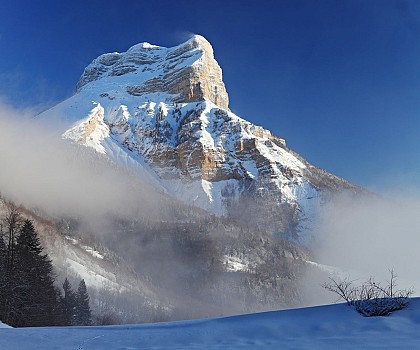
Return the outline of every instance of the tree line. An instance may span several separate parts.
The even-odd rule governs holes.
[[[8,202],[6,212],[0,221],[0,321],[15,327],[63,325],[92,325],[91,311],[89,305],[89,297],[84,280],[80,281],[77,291],[73,290],[67,278],[63,285],[63,293],[55,284],[55,277],[52,262],[48,255],[43,253],[43,249],[37,233],[31,220],[22,218],[19,208]]]

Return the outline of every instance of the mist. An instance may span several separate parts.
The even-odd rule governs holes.
[[[386,281],[389,277],[389,270],[393,269],[398,277],[397,283],[400,288],[407,288],[414,287],[416,295],[420,295],[420,274],[418,268],[420,264],[420,198],[408,190],[403,192],[389,192],[385,195],[381,196],[370,194],[355,197],[354,195],[340,195],[322,209],[320,221],[315,233],[317,240],[315,251],[316,260],[323,264],[335,267],[341,270],[337,275],[346,275],[351,279],[363,281],[372,276],[378,281]]]
[[[79,146],[62,139],[61,134],[68,128],[60,120],[60,116],[55,120],[43,121],[32,118],[32,111],[20,111],[0,102],[0,193],[6,198],[30,208],[43,210],[50,215],[72,217],[91,224],[93,231],[97,232],[115,218],[131,219],[140,217],[159,220],[162,216],[162,208],[165,198],[138,176],[115,166],[103,156],[88,148]],[[353,279],[366,279],[372,276],[383,281],[387,279],[389,269],[393,269],[398,276],[399,287],[404,288],[414,287],[416,293],[420,295],[420,274],[417,269],[420,264],[420,196],[407,189],[381,196],[372,194],[358,195],[341,195],[322,207],[318,224],[313,233],[316,240],[314,247],[314,260],[322,264],[336,268]],[[122,236],[110,235],[111,243],[117,251],[126,253],[126,257],[141,271],[156,275],[156,279],[163,275],[171,277],[167,279],[172,291],[183,291],[183,287],[177,285],[181,270],[186,276],[195,263],[183,261],[184,256],[190,256],[191,252],[177,251],[182,244],[187,245],[194,240],[182,233],[182,242],[173,241],[172,227],[166,227],[163,223],[155,229],[148,224],[134,226]],[[303,283],[309,294],[326,294],[320,286],[329,277],[312,270]],[[153,233],[161,231],[167,233],[159,240],[152,240]],[[214,256],[211,246],[205,240],[209,258]],[[191,233],[191,237],[196,237],[194,230],[201,231],[198,225]],[[179,226],[179,232],[185,232],[184,226]],[[330,301],[334,301],[335,296],[331,294]],[[222,280],[223,276],[217,276],[217,281]],[[168,258],[161,262],[163,254]],[[156,265],[156,260],[163,265]],[[143,231],[149,234],[140,235]]]
[[[91,222],[100,222],[110,214],[125,217],[134,217],[142,213],[150,216],[159,211],[155,198],[156,194],[147,183],[128,171],[119,169],[104,157],[87,148],[72,144],[61,138],[61,134],[65,129],[58,115],[56,120],[44,121],[33,119],[31,111],[18,111],[0,102],[0,192],[5,198],[27,207],[41,209],[52,215],[76,217]]]

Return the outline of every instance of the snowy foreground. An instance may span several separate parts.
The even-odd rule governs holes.
[[[408,309],[397,312],[387,317],[366,318],[359,315],[350,308],[343,304],[219,318],[158,324],[97,327],[64,327],[14,329],[0,328],[0,349],[16,350],[27,349],[67,349],[71,350],[118,349],[235,349],[371,349],[420,349],[420,299],[413,299]]]

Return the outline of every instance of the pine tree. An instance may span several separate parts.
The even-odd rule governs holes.
[[[71,286],[67,278],[66,278],[63,284],[64,295],[62,299],[64,315],[64,321],[65,325],[75,325],[76,323],[75,319],[76,313],[76,295]]]
[[[59,323],[60,313],[59,293],[54,285],[54,280],[52,263],[48,256],[42,254],[43,249],[39,239],[31,221],[26,219],[16,241],[14,271],[15,287],[13,292],[17,294],[14,303],[14,309],[18,311],[13,320],[13,325],[18,326],[35,326],[52,325]]]
[[[86,285],[83,279],[82,279],[79,284],[78,290],[76,294],[76,308],[75,325],[88,326],[92,325],[91,311],[89,304],[89,294],[88,296]]]

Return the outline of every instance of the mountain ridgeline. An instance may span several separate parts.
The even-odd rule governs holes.
[[[59,117],[63,122],[62,137],[84,147],[82,154],[104,161],[141,179],[150,188],[147,199],[153,198],[153,208],[148,212],[124,217],[110,212],[101,228],[83,225],[81,217],[59,217],[55,214],[26,211],[34,222],[59,274],[68,276],[70,272],[86,281],[91,292],[91,306],[97,320],[111,319],[115,322],[131,322],[168,320],[267,310],[300,304],[304,296],[298,284],[308,267],[312,230],[320,206],[340,191],[361,192],[360,188],[311,164],[298,154],[287,147],[284,139],[239,117],[229,110],[229,99],[222,77],[222,71],[216,60],[210,43],[202,36],[196,35],[183,44],[170,48],[143,43],[134,46],[123,53],[110,53],[99,56],[84,70],[73,96],[39,115],[38,119],[55,121]]]
[[[229,111],[229,99],[222,78],[222,71],[215,59],[210,43],[203,36],[196,35],[184,43],[171,49],[144,43],[133,46],[126,53],[113,53],[101,55],[86,68],[77,85],[77,91],[75,95],[43,114],[42,118],[53,118],[59,114],[69,121],[69,128],[63,131],[64,137],[94,149],[121,166],[132,168],[147,175],[156,186],[172,197],[219,215],[246,220],[250,223],[265,226],[275,234],[303,242],[309,237],[299,222],[313,220],[322,198],[334,192],[344,190],[359,191],[357,187],[310,164],[299,155],[287,148],[285,139],[273,135],[270,131],[246,121]]]

